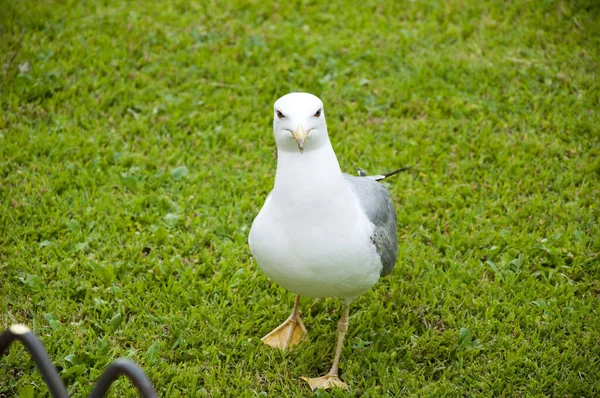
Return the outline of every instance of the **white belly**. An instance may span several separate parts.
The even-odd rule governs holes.
[[[249,238],[250,248],[262,271],[277,283],[296,294],[312,297],[342,297],[353,298],[365,292],[377,282],[382,268],[379,256],[370,240],[374,225],[363,214],[357,210],[357,203],[347,203],[347,208],[329,208],[319,206],[321,210],[288,208],[275,205],[268,199],[263,208],[253,223]]]

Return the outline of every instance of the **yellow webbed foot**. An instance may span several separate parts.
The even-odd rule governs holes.
[[[307,336],[307,331],[299,316],[294,317],[290,316],[287,320],[261,339],[266,344],[272,347],[279,348],[283,350],[300,342]]]
[[[301,377],[301,379],[307,382],[313,391],[317,390],[318,388],[322,388],[326,390],[332,388],[348,389],[350,387],[340,379],[337,375],[332,375],[328,374],[324,376],[317,378],[313,378]]]

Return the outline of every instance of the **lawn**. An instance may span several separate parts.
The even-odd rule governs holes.
[[[273,183],[276,154],[271,125],[273,101],[292,90],[316,93],[325,104],[330,135],[343,170],[354,173],[358,166],[374,174],[417,163],[418,167],[386,182],[397,208],[401,253],[394,272],[353,303],[340,377],[351,386],[351,391],[316,392],[317,396],[430,396],[591,397],[600,395],[600,8],[598,1],[399,1],[395,2],[291,1],[1,1],[0,14],[0,327],[24,322],[40,337],[73,397],[85,397],[107,364],[118,357],[130,357],[144,369],[161,397],[228,396],[309,396],[313,394],[298,377],[324,375],[331,363],[342,304],[338,299],[301,300],[310,340],[285,353],[265,348],[259,339],[290,315],[294,296],[271,282],[257,267],[246,244],[249,229]],[[23,348],[15,344],[0,362],[0,397],[48,395],[42,379]],[[112,388],[112,396],[135,396],[135,390],[123,378]]]

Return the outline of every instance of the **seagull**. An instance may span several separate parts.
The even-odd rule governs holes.
[[[369,290],[379,279],[392,271],[397,260],[398,250],[396,212],[389,193],[379,181],[406,169],[400,169],[387,174],[368,176],[360,169],[357,177],[342,173],[328,135],[323,104],[319,98],[309,93],[290,93],[278,99],[274,105],[273,129],[277,148],[277,169],[273,188],[252,225],[248,239],[250,249],[260,268],[269,278],[296,295],[292,312],[286,321],[261,339],[266,345],[285,350],[306,338],[307,331],[300,317],[300,296],[316,298],[337,297],[344,299],[344,309],[338,324],[338,338],[332,367],[325,376],[314,378],[302,377],[312,389],[336,387],[346,389],[348,385],[339,378],[338,369],[345,334],[348,330],[349,306],[354,299]]]

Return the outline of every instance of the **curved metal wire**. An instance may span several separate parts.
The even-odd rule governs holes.
[[[0,355],[1,357],[13,341],[19,340],[27,349],[35,362],[47,385],[52,395],[58,398],[69,398],[68,393],[56,369],[53,365],[41,343],[28,327],[17,324],[11,326],[0,335]]]
[[[68,393],[56,369],[52,363],[41,343],[28,327],[16,324],[10,327],[0,334],[0,357],[4,354],[12,342],[19,340],[27,349],[35,362],[47,385],[53,397],[58,398],[69,398]],[[109,365],[101,375],[96,384],[89,398],[101,398],[106,394],[113,382],[117,380],[121,374],[128,377],[135,386],[140,394],[144,398],[156,398],[158,397],[150,381],[141,369],[134,363],[126,359],[117,359]]]
[[[99,378],[89,398],[100,398],[104,396],[113,382],[119,378],[122,374],[128,377],[136,387],[141,396],[145,398],[156,398],[158,397],[151,383],[142,370],[134,363],[125,359],[117,359],[109,365]]]

